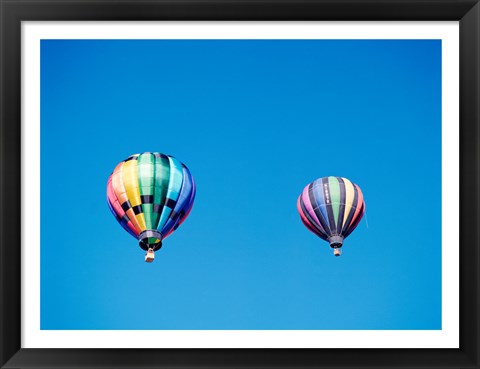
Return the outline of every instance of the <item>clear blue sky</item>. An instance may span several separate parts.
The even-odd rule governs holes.
[[[225,40],[119,41],[109,40],[45,40],[41,42],[41,329],[441,329],[441,41],[433,40]],[[189,167],[197,183],[197,197],[190,216],[156,254],[155,263],[147,264],[137,241],[119,226],[106,203],[106,181],[117,163],[133,153],[156,151],[177,157]],[[335,259],[329,245],[303,227],[295,203],[304,186],[317,178],[329,175],[347,177],[362,188],[367,206],[368,228],[365,219],[345,242],[342,256]]]

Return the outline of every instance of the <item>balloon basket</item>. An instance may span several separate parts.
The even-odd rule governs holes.
[[[335,256],[337,257],[341,255],[341,250],[338,248],[334,248],[334,252],[333,250]]]
[[[146,262],[150,263],[154,261],[154,250],[151,248],[149,248],[145,256],[145,262]]]

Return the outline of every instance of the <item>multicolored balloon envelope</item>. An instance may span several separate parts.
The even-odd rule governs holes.
[[[345,178],[337,177],[325,177],[316,180],[305,187],[297,202],[297,208],[303,223],[308,229],[319,237],[328,242],[334,250],[334,255],[339,256],[343,241],[357,226],[362,218],[365,211],[365,204],[362,192],[358,186]]]
[[[162,240],[169,236],[184,221],[191,211],[195,196],[195,184],[192,176],[188,168],[174,157],[155,152],[147,152],[133,155],[118,164],[108,179],[107,190],[107,198],[110,209],[117,220],[123,228],[138,240],[141,248],[147,251],[145,261],[150,262],[154,261],[154,252],[160,249],[162,245]]]

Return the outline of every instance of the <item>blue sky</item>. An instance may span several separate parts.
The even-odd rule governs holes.
[[[42,40],[41,45],[41,329],[441,329],[441,40],[100,40]],[[106,204],[106,181],[117,163],[133,153],[156,151],[175,156],[189,167],[197,183],[196,201],[188,219],[164,243],[153,264],[147,264],[137,241],[119,226]],[[328,244],[308,231],[301,222],[295,203],[305,184],[328,175],[345,177],[362,187],[368,212],[353,234],[345,240],[342,256],[335,259]]]

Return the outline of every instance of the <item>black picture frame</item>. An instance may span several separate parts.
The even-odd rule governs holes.
[[[479,305],[479,205],[480,173],[479,169],[480,77],[480,5],[477,0],[237,0],[131,0],[119,1],[97,0],[72,1],[68,0],[0,0],[1,27],[0,124],[1,153],[0,162],[0,222],[1,228],[0,259],[1,293],[0,312],[0,364],[2,368],[143,368],[314,368],[480,368],[479,343],[480,332]],[[454,20],[460,23],[460,199],[460,349],[25,349],[21,348],[21,266],[20,259],[21,227],[21,139],[21,22],[28,20],[72,21],[77,20],[107,21],[120,20],[326,20],[334,21],[349,20],[420,20],[425,21]]]

